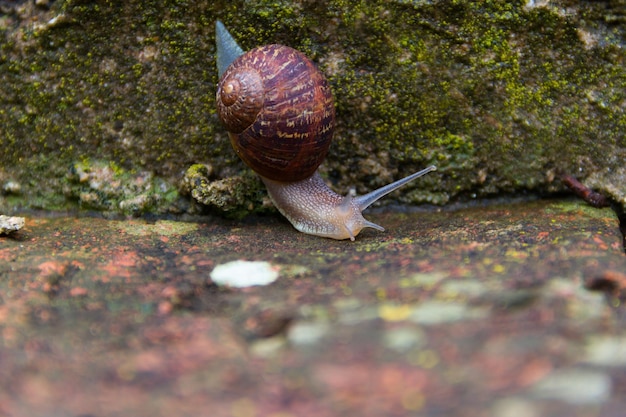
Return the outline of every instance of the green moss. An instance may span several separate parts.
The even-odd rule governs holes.
[[[262,202],[265,191],[258,177],[248,170],[242,175],[219,180],[213,177],[212,169],[203,164],[195,164],[188,168],[183,179],[183,191],[192,197],[194,201],[212,209],[216,209],[230,218],[241,218],[251,211],[268,211],[269,205]]]
[[[613,222],[618,221],[613,211],[606,209],[601,209],[593,207],[583,201],[563,201],[561,202],[556,202],[549,206],[546,210],[547,213],[554,213],[558,214],[567,213],[571,213],[577,216],[583,215],[587,218],[602,219]]]
[[[324,168],[329,180],[341,193],[353,186],[369,190],[380,183],[364,161],[377,160],[388,180],[432,163],[439,167],[438,173],[419,184],[425,191],[403,193],[404,202],[441,201],[469,196],[533,190],[550,191],[557,189],[549,172],[589,172],[620,161],[605,158],[626,145],[623,133],[626,126],[623,25],[607,25],[608,16],[620,16],[600,4],[568,5],[570,13],[564,16],[559,2],[532,8],[524,1],[466,1],[400,2],[331,0],[325,3],[275,0],[196,2],[169,0],[165,2],[84,2],[80,0],[58,0],[49,11],[33,7],[31,16],[7,15],[0,23],[0,124],[4,127],[0,140],[0,163],[25,185],[33,181],[31,162],[46,165],[55,175],[83,157],[113,162],[127,173],[148,172],[174,186],[186,168],[196,163],[211,163],[218,177],[235,175],[240,165],[215,114],[214,19],[221,18],[245,48],[272,42],[286,43],[305,52],[327,73],[337,101],[337,136]],[[62,196],[64,183],[46,176],[45,188]],[[21,202],[27,205],[63,200],[38,197]],[[243,199],[245,207],[229,206],[228,210],[246,210],[250,201]],[[23,195],[41,195],[34,186]],[[260,194],[252,207],[262,207]]]
[[[115,212],[119,211],[128,214],[141,214],[147,212],[158,212],[160,206],[171,205],[177,197],[177,193],[175,189],[146,172],[128,172],[113,161],[101,161],[85,158],[78,162],[74,163],[67,175],[67,181],[66,196],[70,199],[76,199],[79,205],[83,208],[93,209],[110,212]]]

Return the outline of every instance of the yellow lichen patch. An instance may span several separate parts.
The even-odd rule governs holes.
[[[415,352],[409,356],[409,360],[414,364],[421,367],[428,369],[434,368],[438,364],[440,360],[439,356],[436,351],[430,350],[421,350]]]
[[[378,308],[379,317],[386,321],[401,321],[405,320],[409,318],[412,312],[413,308],[409,305],[401,305],[383,304]]]
[[[439,284],[442,280],[446,278],[446,274],[436,273],[415,273],[409,277],[401,280],[398,285],[402,288],[407,288],[418,287],[431,288]]]
[[[160,220],[153,224],[147,223],[143,221],[138,220],[134,221],[126,221],[122,223],[112,223],[112,227],[122,230],[130,235],[141,236],[157,234],[157,235],[170,237],[171,236],[184,235],[192,232],[198,229],[198,225],[199,224],[165,220]]]

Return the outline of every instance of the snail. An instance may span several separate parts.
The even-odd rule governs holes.
[[[365,219],[361,212],[377,200],[413,180],[437,168],[432,166],[364,195],[338,195],[325,184],[317,169],[328,153],[335,124],[335,111],[333,98],[328,81],[310,59],[300,52],[287,46],[275,44],[257,47],[245,53],[221,22],[216,21],[217,62],[219,80],[216,97],[219,118],[228,131],[231,143],[238,156],[260,176],[273,203],[299,232],[340,240],[349,238],[353,241],[364,227],[384,231],[382,227]]]

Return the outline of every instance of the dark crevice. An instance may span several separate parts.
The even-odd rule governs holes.
[[[615,204],[613,208],[614,209],[618,218],[620,231],[622,235],[622,246],[625,253],[626,253],[626,213],[622,207],[617,207]]]
[[[560,176],[562,182],[566,186],[576,195],[592,206],[598,208],[611,207],[618,217],[620,231],[622,236],[622,248],[626,255],[626,214],[622,206],[601,193],[595,191],[586,186],[573,176],[565,174]]]

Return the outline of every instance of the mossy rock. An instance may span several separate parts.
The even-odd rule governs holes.
[[[266,43],[285,43],[310,55],[328,76],[336,99],[338,123],[334,143],[321,172],[338,192],[346,193],[353,186],[361,193],[434,163],[439,169],[393,197],[404,203],[437,203],[502,194],[549,193],[564,190],[558,178],[561,173],[593,178],[597,187],[624,195],[624,185],[598,172],[611,172],[624,164],[618,156],[626,144],[625,6],[623,1],[596,2],[482,1],[372,1],[366,2],[234,1],[230,2],[150,1],[143,2],[61,0],[0,2],[0,149],[0,210],[10,212],[25,208],[60,209],[81,206],[73,191],[72,169],[83,160],[121,168],[121,181],[136,181],[136,173],[145,173],[161,185],[151,188],[151,197],[128,206],[97,204],[89,209],[138,213],[188,210],[175,191],[188,168],[196,164],[212,165],[215,181],[239,176],[245,168],[232,151],[226,134],[215,115],[214,98],[216,84],[214,22],[221,19],[245,49]],[[248,198],[235,198],[226,210],[232,213],[264,206],[260,196],[252,204]]]

